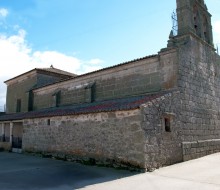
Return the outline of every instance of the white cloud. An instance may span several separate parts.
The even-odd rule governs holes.
[[[6,94],[5,87],[2,83],[0,86],[0,112],[3,111],[4,111],[5,98]],[[7,79],[5,78],[0,77],[0,81],[3,81]]]
[[[219,21],[215,21],[213,25],[213,29],[215,40],[214,38],[215,43],[218,43],[219,45],[220,41],[220,19]]]
[[[73,56],[66,55],[62,53],[55,51],[33,51],[28,45],[25,39],[26,33],[24,30],[20,29],[16,35],[8,36],[4,35],[0,35],[0,54],[1,68],[0,77],[12,77],[34,68],[43,68],[50,67],[51,64],[56,68],[62,69],[74,73],[84,73],[88,71],[93,71],[101,67],[96,65],[104,62],[99,59],[92,59],[88,61],[83,61]]]
[[[103,62],[104,61],[97,58],[96,59],[92,59],[87,63],[94,64],[102,64]]]
[[[0,8],[0,17],[4,17],[3,18],[7,17],[9,13],[7,9],[4,8]]]
[[[73,56],[64,54],[56,51],[33,51],[26,41],[25,36],[26,38],[26,33],[23,29],[19,29],[16,35],[8,36],[0,34],[0,60],[1,64],[0,81],[0,87],[1,91],[0,98],[0,107],[5,103],[5,99],[6,87],[4,83],[3,85],[3,80],[6,80],[35,68],[48,68],[51,64],[56,68],[60,69],[77,74],[81,74],[86,72],[90,72],[102,68],[98,64],[103,62],[99,59],[92,59],[88,61],[83,61]]]
[[[86,73],[91,72],[97,70],[99,70],[103,67],[99,66],[95,66],[85,65],[82,67],[82,69],[84,72],[83,73]],[[82,74],[82,72],[80,73]]]
[[[52,65],[56,68],[60,68],[60,69],[68,71],[74,73],[78,73],[81,65],[82,65],[82,62],[78,59],[74,57],[63,54],[56,51],[47,51],[43,52],[37,51],[38,52],[34,52],[32,58],[31,62],[35,65],[41,64],[42,65],[47,65],[47,67],[51,65]]]
[[[6,36],[0,36],[0,60],[2,64],[1,65],[1,71],[0,76],[3,77],[11,77],[14,75],[21,73],[28,65],[30,58],[29,54],[31,50],[32,49],[28,48],[24,41],[23,35],[25,35],[21,32],[18,33],[20,34],[8,37]]]

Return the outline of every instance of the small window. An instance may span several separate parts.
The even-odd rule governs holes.
[[[32,89],[31,91],[29,91],[28,97],[29,95],[28,100],[28,111],[33,111],[33,106],[34,98],[33,100],[34,96]]]
[[[60,106],[61,98],[61,91],[59,91],[56,95],[56,107],[59,107]]]
[[[167,132],[171,132],[171,123],[170,118],[164,118],[165,130]]]
[[[17,99],[16,108],[16,112],[21,112],[21,99]]]
[[[48,120],[47,118],[47,125],[50,126],[50,122],[51,123],[49,118]]]
[[[53,107],[59,107],[60,106],[61,98],[61,91],[59,91],[57,92],[52,95],[53,97]]]
[[[95,87],[96,89],[95,82],[94,82],[92,83],[91,83],[85,87],[85,102],[87,103],[91,103],[95,101],[95,89],[96,91]]]
[[[95,100],[95,82],[91,87],[91,102],[94,102]]]

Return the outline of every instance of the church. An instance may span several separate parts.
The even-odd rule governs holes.
[[[53,67],[47,68],[36,68],[6,81],[7,89],[6,112],[0,115],[0,149],[16,152],[39,154],[43,156],[66,160],[107,166],[137,168],[146,171],[151,171],[157,168],[197,158],[220,151],[220,57],[216,52],[213,43],[211,17],[204,0],[176,0],[177,6],[176,12],[177,20],[177,26],[171,32],[166,47],[160,50],[157,54],[143,57],[86,74],[78,75],[63,71]]]

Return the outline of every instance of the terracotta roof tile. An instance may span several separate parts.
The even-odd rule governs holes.
[[[169,92],[159,92],[159,93],[147,95],[131,97],[120,99],[111,100],[84,104],[71,106],[61,107],[52,108],[29,112],[23,113],[7,114],[0,116],[0,121],[5,121],[18,120],[36,118],[48,117],[59,116],[73,115],[84,114],[102,112],[107,112],[123,110],[127,110],[136,109],[140,107],[140,105],[141,105],[156,99],[168,93]]]

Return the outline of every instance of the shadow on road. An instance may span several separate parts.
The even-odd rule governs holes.
[[[138,174],[136,172],[132,172],[124,170],[118,170],[111,168],[107,168],[92,166],[88,166],[75,163],[68,162],[50,159],[37,157],[28,155],[16,154],[12,153],[0,152],[0,190],[39,190],[37,189],[45,190],[69,190],[78,189],[82,188],[86,186],[105,182],[127,177]]]

